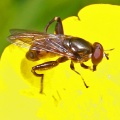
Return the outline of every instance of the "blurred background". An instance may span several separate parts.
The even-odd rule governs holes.
[[[32,30],[43,31],[47,23],[55,16],[59,16],[63,19],[70,16],[77,15],[78,11],[87,5],[99,3],[110,4],[120,5],[120,0],[2,0],[0,2],[0,56],[4,49],[8,44],[11,44],[5,39],[10,35],[9,30],[10,29],[15,28],[24,29],[28,29]],[[50,33],[53,33],[54,29],[54,26],[52,25],[49,30]]]

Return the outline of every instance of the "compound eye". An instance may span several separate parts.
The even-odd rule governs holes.
[[[101,44],[97,42],[96,41],[93,45],[93,50],[92,57],[92,61],[93,65],[97,66],[101,61],[103,57],[103,48]]]
[[[29,60],[34,61],[38,60],[38,55],[36,51],[33,51],[29,50],[26,54],[26,58]]]

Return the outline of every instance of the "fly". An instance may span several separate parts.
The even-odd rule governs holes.
[[[62,22],[60,17],[54,17],[47,25],[44,32],[32,31],[29,30],[13,29],[10,30],[11,35],[8,38],[9,41],[21,47],[27,47],[30,49],[29,50],[26,54],[27,59],[29,60],[36,61],[49,54],[59,55],[59,57],[58,59],[54,61],[50,61],[34,66],[31,71],[35,76],[39,76],[41,79],[41,86],[40,93],[43,93],[43,84],[44,74],[40,74],[35,71],[40,70],[47,70],[51,68],[55,67],[61,63],[62,63],[68,60],[71,60],[70,67],[73,71],[80,75],[86,88],[88,88],[88,87],[80,73],[75,70],[74,63],[79,63],[81,66],[82,67],[86,69],[91,69],[94,71],[95,71],[97,66],[102,60],[104,56],[105,56],[107,60],[109,59],[108,54],[105,53],[103,47],[100,43],[96,42],[92,44],[89,42],[81,38],[77,37],[70,36],[68,35],[64,35],[63,27]],[[56,21],[55,32],[55,34],[48,34],[47,31],[49,27],[54,21]],[[84,62],[89,61],[87,60],[91,59],[93,65],[92,69],[91,67],[84,64]]]

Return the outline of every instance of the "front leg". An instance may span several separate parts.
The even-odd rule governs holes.
[[[96,71],[96,68],[98,66],[93,64],[93,68],[91,68],[91,67],[86,65],[83,63],[80,64],[82,68],[83,67],[85,69],[89,69],[93,71]]]
[[[91,67],[86,65],[83,63],[80,64],[82,68],[83,67],[85,69],[90,69],[91,71]]]
[[[33,67],[32,68],[32,72],[35,76],[40,77],[41,77],[41,88],[40,93],[43,93],[43,82],[44,74],[40,74],[35,71],[38,70],[47,70],[56,66],[60,63],[67,61],[68,59],[68,58],[64,56],[59,58],[55,61],[50,61],[37,65]]]

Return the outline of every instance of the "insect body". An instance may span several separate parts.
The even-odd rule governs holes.
[[[58,17],[56,17],[52,19],[45,28],[45,32],[42,33],[40,32],[26,30],[14,29],[10,30],[11,34],[8,38],[9,41],[16,44],[17,45],[22,47],[26,46],[30,49],[29,50],[26,55],[26,57],[30,60],[35,61],[40,59],[50,53],[51,54],[59,55],[60,57],[55,61],[49,61],[32,67],[32,71],[34,75],[41,77],[41,88],[40,93],[44,92],[43,91],[43,80],[44,74],[39,74],[35,71],[38,70],[46,70],[54,67],[61,63],[71,59],[70,68],[78,74],[80,75],[82,75],[80,73],[76,71],[74,67],[74,63],[80,63],[80,65],[84,68],[89,69],[93,69],[91,70],[95,71],[97,66],[101,61],[104,55],[108,60],[108,54],[104,53],[103,47],[100,43],[96,42],[93,44],[81,38],[77,37],[70,36],[68,35],[64,35],[62,23],[60,18]],[[51,23],[55,22],[53,21],[57,21],[55,29],[56,34],[47,34],[47,31]],[[87,60],[91,59],[93,64],[93,68],[90,67],[84,64],[84,62],[89,61]],[[87,89],[88,87],[84,80],[81,76],[82,79]]]

